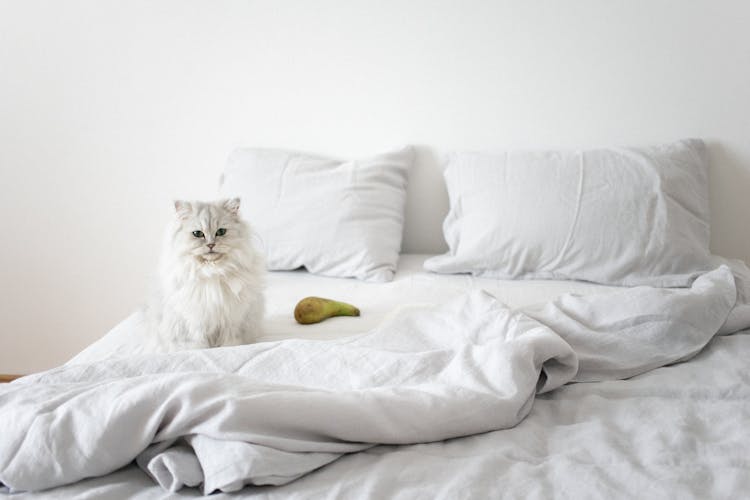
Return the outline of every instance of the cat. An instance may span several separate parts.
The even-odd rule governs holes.
[[[266,268],[263,257],[251,244],[252,229],[239,215],[240,200],[236,198],[211,203],[182,201],[174,201],[175,219],[166,232],[159,271],[159,286],[146,308],[145,315],[153,351],[169,351],[237,345],[254,342],[261,333],[265,302],[263,294]]]

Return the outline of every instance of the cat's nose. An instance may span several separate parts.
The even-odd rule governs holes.
[[[213,250],[212,249],[214,248],[215,244],[214,243],[210,243],[206,245],[210,248],[209,249]]]

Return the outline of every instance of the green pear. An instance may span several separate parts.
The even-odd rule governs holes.
[[[301,324],[311,324],[320,322],[328,318],[336,316],[360,316],[359,309],[348,303],[317,297],[306,297],[298,302],[294,311],[294,316],[297,322]]]

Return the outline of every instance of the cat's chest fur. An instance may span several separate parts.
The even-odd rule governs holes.
[[[170,305],[179,311],[185,318],[200,322],[212,323],[227,322],[244,313],[247,297],[247,284],[238,278],[226,277],[217,277],[193,280],[177,286],[170,293]]]
[[[239,344],[243,342],[243,331],[251,326],[247,320],[255,306],[249,283],[236,276],[215,276],[199,278],[186,282],[172,290],[168,305],[184,324],[178,329],[188,341],[205,340],[208,346]]]
[[[168,333],[170,347],[179,348],[207,347],[242,344],[252,341],[258,334],[264,305],[261,284],[257,279],[243,279],[243,272],[238,274],[198,276],[194,274],[190,277],[171,281],[163,290],[163,313],[160,330]]]

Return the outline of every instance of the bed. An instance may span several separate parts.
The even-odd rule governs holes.
[[[743,263],[712,257],[708,267],[680,286],[678,273],[651,273],[670,283],[600,283],[542,275],[512,280],[489,272],[436,272],[436,267],[460,265],[444,255],[396,255],[392,274],[383,279],[380,262],[368,268],[369,280],[324,276],[327,269],[270,271],[264,335],[255,345],[161,354],[146,352],[141,313],[136,312],[61,367],[8,384],[0,394],[7,438],[0,441],[0,480],[12,497],[151,498],[188,497],[206,494],[236,498],[741,498],[750,491],[749,430],[750,407],[748,273]],[[335,317],[313,326],[295,324],[292,313],[296,301],[310,294],[348,301],[360,307],[361,317]],[[582,270],[617,275],[612,268],[591,269],[590,261]],[[574,272],[576,263],[567,261],[556,268]],[[642,280],[649,275],[630,272],[627,279]]]

